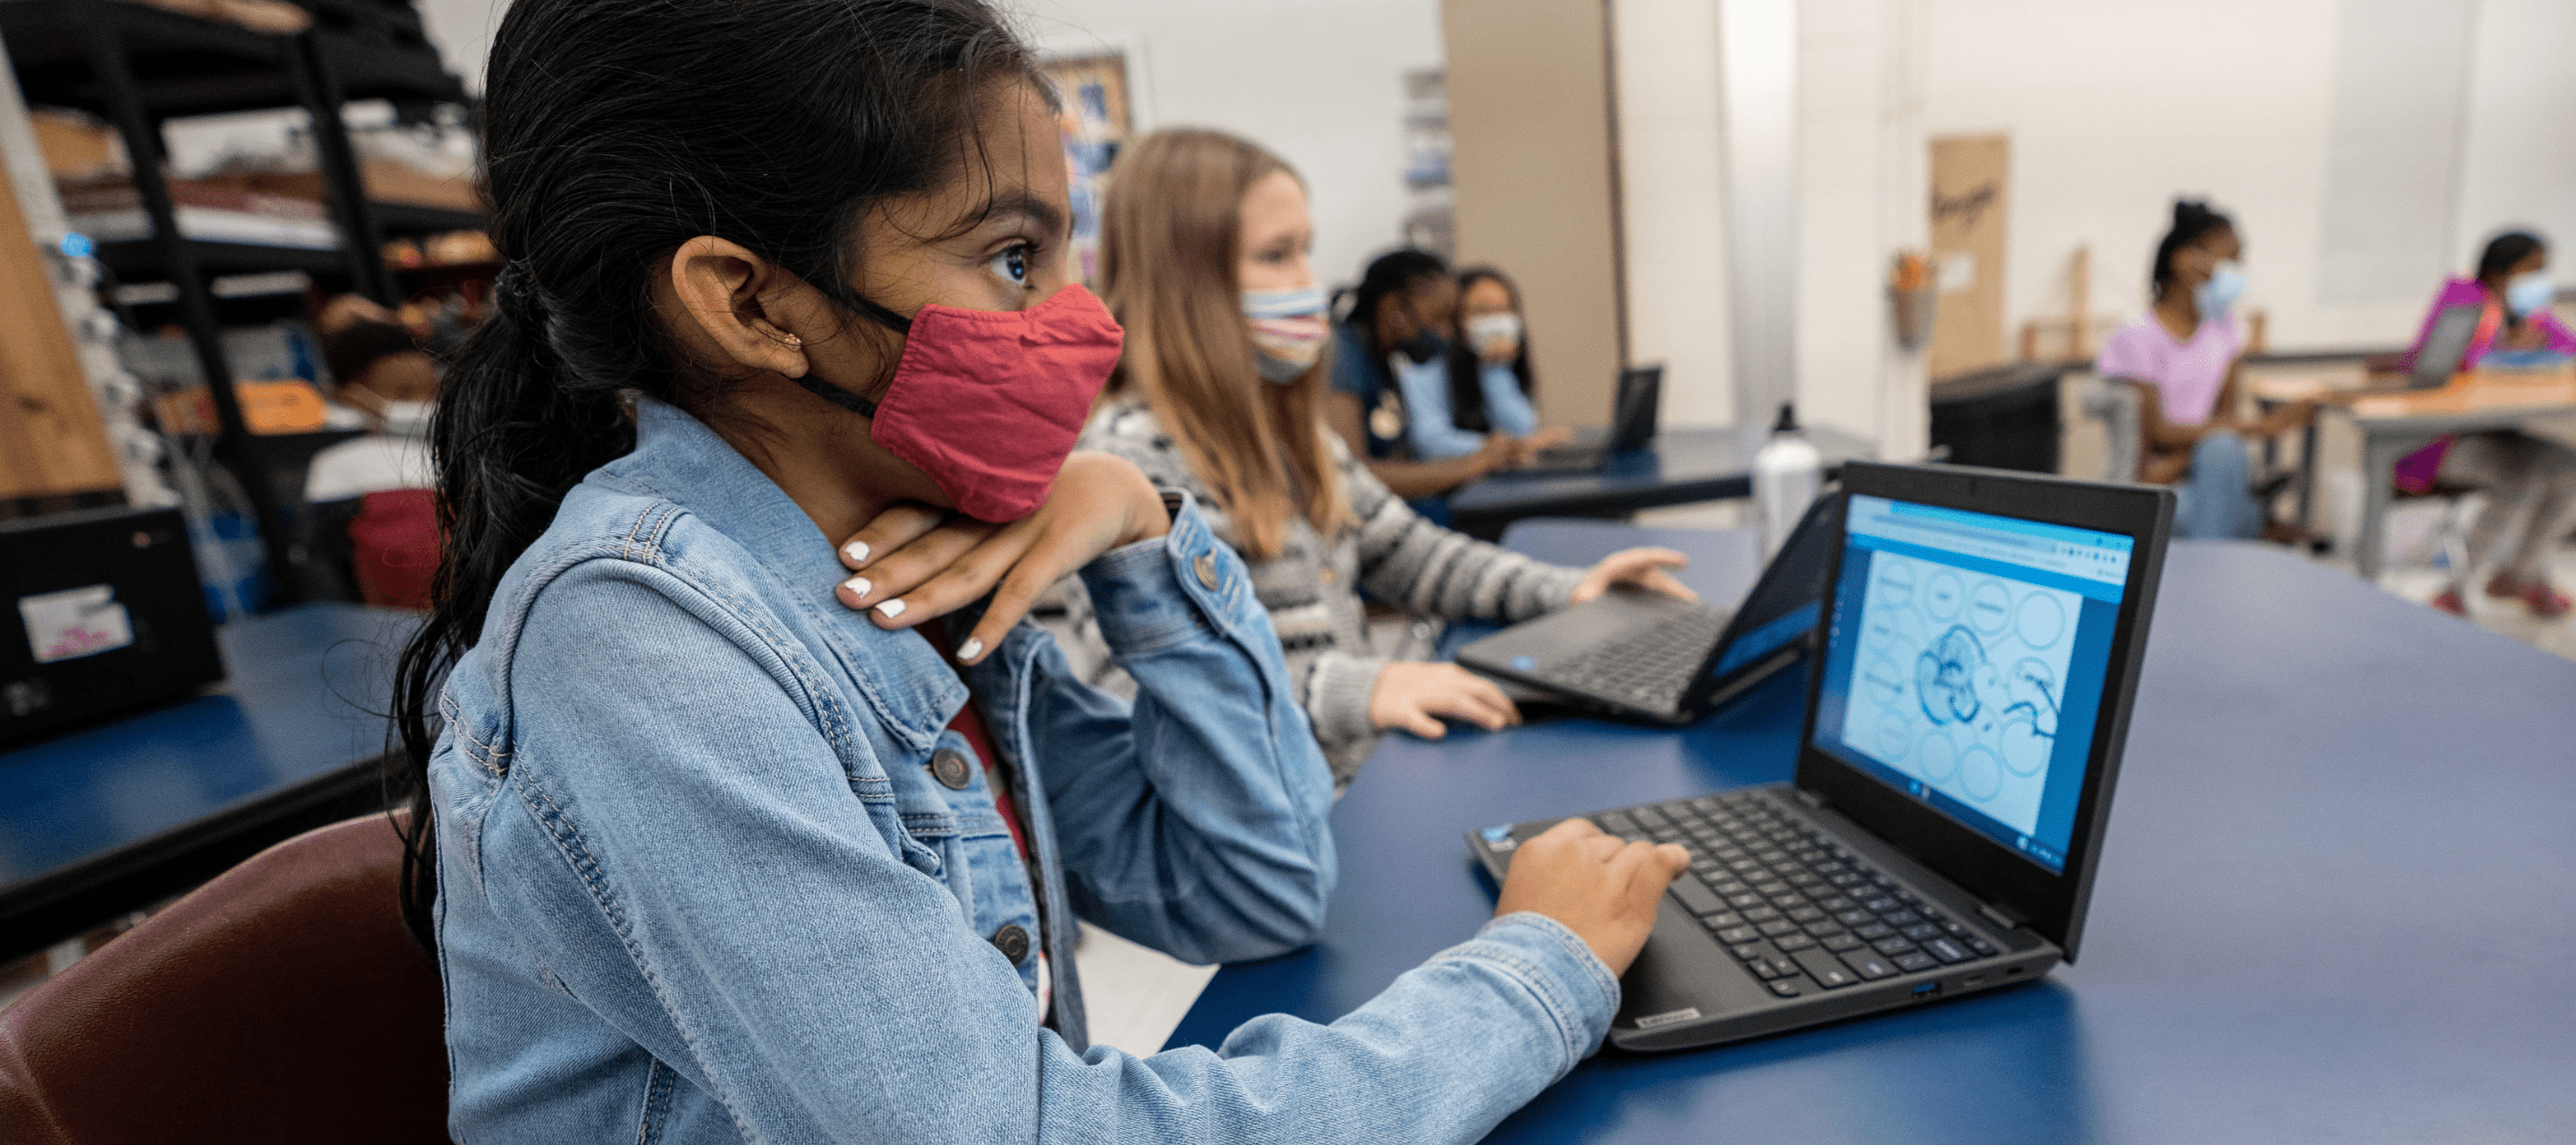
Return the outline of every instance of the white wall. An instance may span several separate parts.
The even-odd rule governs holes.
[[[1753,288],[1780,292],[1757,319],[1777,323],[1794,346],[1791,386],[1743,387],[1731,319],[1758,320],[1730,304],[1721,80],[1720,5],[1703,0],[1618,0],[1617,44],[1632,357],[1668,362],[1666,420],[1676,424],[1733,424],[1743,390],[1793,391],[1806,423],[1833,426],[1878,442],[1882,457],[1918,457],[1927,434],[1920,355],[1894,349],[1884,288],[1889,261],[1899,248],[1921,248],[1926,240],[1926,159],[1922,124],[1920,0],[1798,0],[1787,96],[1796,131],[1780,168],[1765,174],[1787,184],[1791,273],[1778,280],[1756,273]]]
[[[1920,0],[1800,0],[1798,42],[1799,195],[1796,396],[1802,421],[1841,428],[1878,443],[1881,458],[1906,461],[1920,456],[1929,443],[1923,353],[1897,349],[1887,288],[1892,260],[1900,249],[1924,250],[1928,242],[1928,153],[1922,122]]]
[[[1058,56],[1122,50],[1128,58],[1135,126],[1208,126],[1243,134],[1284,156],[1310,183],[1317,226],[1315,266],[1327,284],[1355,283],[1368,257],[1398,244],[1410,203],[1403,175],[1403,72],[1440,64],[1439,0],[1001,0],[1041,50]],[[418,0],[431,36],[453,67],[479,91],[484,57],[507,0]]]
[[[1671,425],[1728,425],[1738,420],[1732,376],[1727,263],[1721,199],[1719,53],[1716,5],[1705,0],[1617,0],[1614,16],[1630,358],[1637,363],[1664,362],[1666,369],[1661,417]]]
[[[2067,261],[2077,244],[2091,244],[2094,309],[2132,314],[2143,305],[2148,261],[2176,194],[2207,195],[2236,217],[2248,244],[2248,304],[2268,312],[2273,349],[2384,347],[2407,341],[2437,283],[2431,277],[2382,301],[2329,303],[2318,295],[2343,3],[2334,0],[2158,0],[2154,3],[2078,4],[2054,0],[1926,0],[1926,125],[1933,134],[2004,131],[2013,139],[2005,308],[2014,337],[2024,319],[2061,317],[2068,311]],[[2483,0],[2474,11],[2465,154],[2452,195],[2457,217],[2425,223],[2448,232],[2453,274],[2466,269],[2477,243],[2502,222],[2525,221],[2576,236],[2576,136],[2563,122],[2576,103],[2576,69],[2565,66],[2565,47],[2576,42],[2576,8],[2558,0]]]
[[[1325,284],[1355,284],[1368,258],[1401,242],[1401,223],[1411,206],[1403,175],[1403,72],[1439,65],[1442,56],[1438,0],[1019,0],[1025,31],[1049,54],[1074,56],[1112,49],[1127,54],[1136,127],[1203,126],[1239,133],[1275,151],[1297,168],[1309,185],[1317,230],[1313,259]]]
[[[482,90],[483,72],[492,37],[509,0],[413,0],[421,14],[429,40],[438,47],[449,69],[460,74],[469,90],[478,93]]]
[[[2469,80],[2469,119],[2459,194],[2460,226],[2455,229],[2454,260],[2463,271],[2471,266],[2482,241],[2504,225],[2534,225],[2553,242],[2553,272],[2563,291],[2576,284],[2576,124],[2576,66],[2570,66],[2569,50],[2576,45],[2576,4],[2561,0],[2481,0]]]

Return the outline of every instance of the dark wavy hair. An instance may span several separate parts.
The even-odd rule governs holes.
[[[1366,267],[1361,282],[1355,287],[1336,292],[1334,301],[1337,306],[1347,299],[1349,307],[1343,320],[1361,330],[1363,351],[1371,362],[1378,356],[1376,318],[1380,302],[1388,296],[1410,291],[1425,281],[1447,277],[1450,272],[1447,263],[1434,253],[1412,248],[1403,248],[1380,255]]]
[[[448,671],[479,640],[496,587],[509,567],[549,525],[566,492],[588,472],[631,450],[635,433],[623,393],[641,393],[702,412],[729,382],[690,368],[652,314],[652,270],[686,240],[706,234],[735,242],[801,278],[850,312],[900,330],[904,320],[856,293],[859,222],[877,202],[934,188],[961,168],[981,96],[992,80],[1025,79],[1053,99],[1020,41],[983,0],[516,0],[495,34],[481,114],[490,236],[504,262],[490,315],[450,364],[430,430],[444,547],[429,614],[397,663],[390,796],[409,804],[401,909],[413,936],[429,946],[437,861],[425,769],[441,728],[436,699]]]
[[[2173,207],[2170,229],[2159,243],[2151,267],[2151,298],[2161,297],[2174,278],[2172,259],[2176,253],[2214,232],[2234,229],[2231,217],[2213,210],[2205,201],[2177,200]]]
[[[2546,249],[2546,241],[2533,232],[2516,229],[2496,234],[2484,247],[2477,266],[2477,279],[2492,286],[2497,286],[2513,267],[2534,252]]]
[[[1460,430],[1479,433],[1492,432],[1482,386],[1483,363],[1477,351],[1462,337],[1453,340],[1448,366],[1452,424]],[[1480,282],[1491,281],[1501,285],[1511,299],[1513,312],[1524,317],[1519,349],[1511,367],[1524,396],[1535,396],[1530,345],[1520,291],[1515,283],[1494,266],[1478,266],[1460,270],[1457,276],[1462,305],[1460,320],[1462,336],[1465,318],[1463,307],[1464,295]]]

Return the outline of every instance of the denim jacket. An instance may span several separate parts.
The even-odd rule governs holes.
[[[500,584],[478,643],[450,673],[430,776],[440,854],[436,910],[451,1066],[451,1131],[458,1141],[1472,1141],[1596,1047],[1617,1005],[1617,983],[1572,932],[1536,914],[1512,914],[1400,978],[1381,996],[1329,1026],[1273,1015],[1242,1026],[1216,1051],[1189,1046],[1142,1058],[1086,1043],[1073,916],[1194,963],[1269,957],[1313,941],[1334,876],[1330,776],[1287,683],[1276,640],[1237,560],[1184,500],[1167,536],[1109,552],[1081,571],[1110,646],[1140,689],[1132,705],[1080,684],[1046,634],[1024,622],[962,682],[917,633],[882,631],[829,595],[841,572],[830,542],[785,494],[711,431],[673,407],[641,400],[637,449],[586,477]],[[1029,829],[1024,865],[978,765],[966,740],[946,727],[972,688]],[[1053,1023],[1043,1025],[1035,992],[1039,950],[1052,971]]]

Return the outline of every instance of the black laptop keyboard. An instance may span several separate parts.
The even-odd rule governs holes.
[[[1745,967],[1779,996],[1788,997],[1928,970],[1998,953],[1994,944],[1913,894],[1825,833],[1777,810],[1773,802],[1755,793],[1738,793],[1647,805],[1590,816],[1605,832],[1629,838],[1681,844],[1692,852],[1691,870],[1677,879],[1668,892]]]
[[[1672,711],[1726,627],[1728,616],[1711,608],[1678,609],[1671,617],[1547,667],[1546,675],[1573,690],[1619,701],[1649,711]]]

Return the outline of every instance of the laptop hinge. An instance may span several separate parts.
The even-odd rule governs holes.
[[[1983,904],[1978,908],[1980,914],[2008,931],[2020,928],[2025,921],[2019,915],[2008,908],[1993,904]]]

